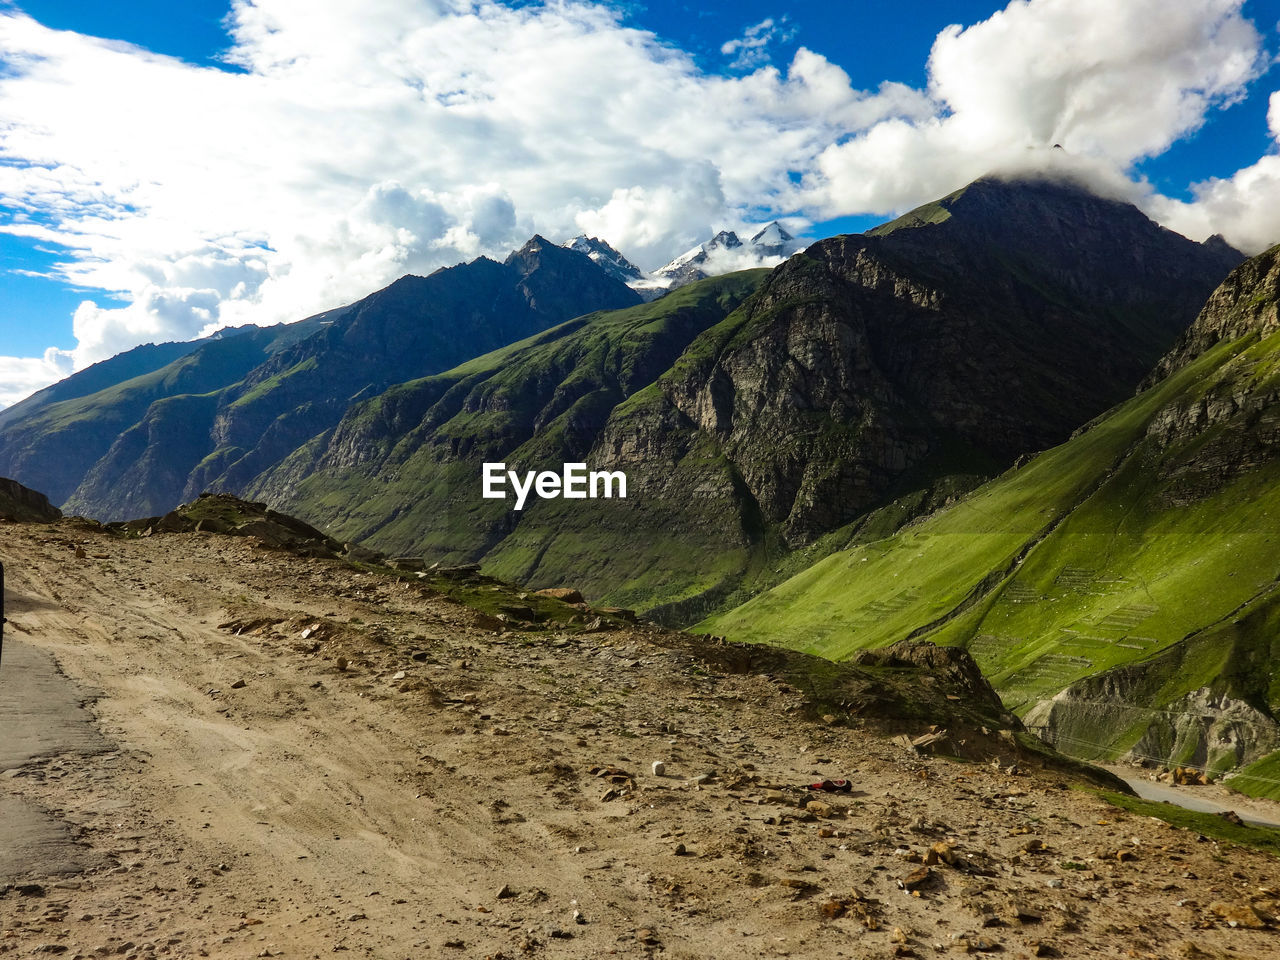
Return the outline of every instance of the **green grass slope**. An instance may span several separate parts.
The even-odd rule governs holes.
[[[671,415],[654,383],[694,341],[715,327],[754,291],[768,271],[754,270],[699,281],[648,304],[580,317],[436,375],[402,384],[353,407],[338,427],[302,449],[249,489],[249,494],[274,501],[345,537],[393,554],[413,552],[449,562],[482,558],[488,573],[524,582],[543,583],[567,576],[597,599],[668,601],[701,592],[743,566],[746,552],[723,554],[722,516],[707,516],[706,538],[677,535],[674,525],[688,513],[668,511],[633,494],[645,479],[629,470],[630,500],[531,500],[522,513],[512,511],[512,501],[480,498],[481,464],[503,461],[513,470],[556,469],[564,462],[588,462],[609,425],[643,420],[657,437],[665,436],[662,417]],[[671,452],[686,473],[708,471],[728,485],[730,469],[710,438],[702,437],[691,448]],[[622,550],[618,544],[643,536],[643,549]],[[671,565],[652,563],[655,555],[673,558]],[[611,590],[592,589],[608,581]]]
[[[145,350],[138,361],[126,354],[84,372],[88,377],[78,374],[23,403],[23,414],[0,423],[0,471],[47,493],[52,501],[76,509],[77,504],[67,504],[87,473],[110,449],[117,437],[140,424],[154,402],[185,395],[200,395],[235,384],[287,342],[319,328],[310,320],[294,325],[300,331],[283,327],[256,329],[223,338],[203,340],[196,349],[174,349],[179,357],[144,373],[128,376],[147,360],[165,359],[169,345]],[[126,378],[110,382],[116,374]]]
[[[1265,726],[1280,705],[1280,526],[1280,461],[1270,447],[1280,436],[1280,333],[1254,334],[1218,344],[1187,366],[1099,419],[1069,441],[1008,472],[969,496],[888,538],[834,554],[767,592],[699,627],[733,639],[780,644],[836,659],[912,636],[968,648],[1011,708],[1023,713],[1088,677],[1091,709],[1077,709],[1063,744],[1086,756],[1112,756],[1133,748],[1225,770],[1250,752],[1227,736],[1216,752],[1185,723],[1191,697],[1226,698]]]

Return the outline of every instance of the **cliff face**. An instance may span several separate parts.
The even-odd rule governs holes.
[[[1277,313],[1277,300],[1280,295],[1280,246],[1276,246],[1245,262],[1230,273],[1224,281],[1212,294],[1196,319],[1167,354],[1162,358],[1146,381],[1146,385],[1156,382],[1188,364],[1219,342],[1236,340],[1248,334],[1254,334],[1262,338],[1270,335],[1280,324]]]

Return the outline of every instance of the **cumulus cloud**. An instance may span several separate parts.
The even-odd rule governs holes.
[[[969,29],[951,26],[938,35],[929,58],[929,93],[938,110],[922,121],[905,118],[881,122],[821,153],[811,184],[811,202],[831,211],[893,212],[923,197],[943,193],[996,167],[1004,170],[1060,168],[1073,164],[1079,176],[1114,194],[1120,185],[1129,200],[1144,201],[1150,189],[1126,176],[1136,162],[1158,154],[1203,124],[1210,109],[1234,104],[1268,65],[1256,27],[1241,15],[1242,0],[1186,0],[1175,5],[1153,0],[1015,0],[1005,9]]]
[[[1172,228],[1189,236],[1200,238],[1217,233],[1242,250],[1256,251],[1280,242],[1280,230],[1275,213],[1280,209],[1280,91],[1270,95],[1268,117],[1269,130],[1273,143],[1272,152],[1228,178],[1217,178],[1193,185],[1194,201],[1184,202],[1158,196],[1153,197],[1150,204],[1154,216]]]
[[[1061,166],[1200,233],[1216,231],[1249,248],[1266,242],[1260,199],[1273,210],[1278,173],[1270,156],[1228,180],[1203,184],[1193,204],[1169,204],[1131,176],[1133,165],[1199,127],[1208,111],[1237,101],[1265,66],[1261,37],[1233,0],[1016,0],[981,24],[942,31],[933,47],[926,90],[892,83],[858,91],[840,66],[803,47],[782,70],[767,62],[769,47],[788,27],[783,20],[758,22],[722,48],[726,57],[746,58],[730,76],[704,72],[684,53],[627,24],[613,6],[576,0],[514,8],[489,0],[232,0],[227,57],[237,71],[200,67],[124,44],[46,28],[14,9],[0,12],[0,221],[0,229],[66,250],[59,272],[69,282],[116,297],[122,307],[81,306],[75,316],[77,369],[144,340],[188,339],[227,324],[286,322],[355,299],[407,272],[421,273],[479,255],[501,256],[535,232],[561,240],[582,231],[605,239],[649,270],[724,226],[790,214],[792,224],[844,214],[899,212],[989,171]],[[41,357],[22,368],[57,374]]]

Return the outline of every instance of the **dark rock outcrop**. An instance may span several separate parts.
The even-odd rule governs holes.
[[[34,491],[11,479],[0,477],[0,519],[18,522],[46,522],[56,520],[62,516],[61,511],[52,505],[44,494]]]

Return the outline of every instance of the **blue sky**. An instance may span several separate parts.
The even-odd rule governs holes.
[[[464,5],[447,0],[241,0],[233,14],[231,2],[95,4],[57,0],[16,0],[0,13],[0,403],[137,342],[198,336],[221,324],[289,320],[361,295],[401,274],[504,249],[536,230],[563,240],[577,231],[602,235],[649,269],[714,229],[778,218],[814,237],[864,228],[988,170],[1040,166],[1050,138],[1063,138],[1079,175],[1189,235],[1220,231],[1245,248],[1271,242],[1280,171],[1274,168],[1280,107],[1270,113],[1280,0],[1016,0],[1007,6],[991,2],[682,3]]]

